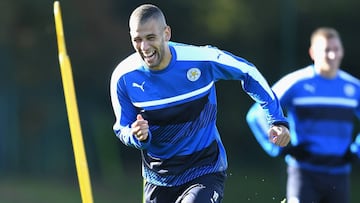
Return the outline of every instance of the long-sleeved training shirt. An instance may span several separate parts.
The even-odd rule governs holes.
[[[349,173],[351,169],[350,161],[347,157],[352,140],[353,133],[354,118],[359,118],[360,114],[360,81],[346,72],[339,70],[337,76],[331,79],[327,79],[316,73],[313,64],[286,75],[273,85],[273,89],[278,97],[283,108],[287,115],[289,123],[291,135],[291,147],[280,148],[270,143],[265,137],[265,133],[266,124],[256,104],[251,107],[247,115],[247,121],[259,142],[267,153],[272,156],[276,156],[282,153],[288,154],[285,158],[288,165],[294,166],[313,171],[332,173]],[[353,144],[359,145],[359,142]]]
[[[116,118],[113,128],[116,135],[125,145],[134,147],[141,150],[142,154],[143,177],[150,183],[161,186],[178,186],[202,175],[227,170],[227,159],[225,150],[216,125],[217,104],[216,97],[215,82],[219,80],[241,80],[242,87],[254,100],[260,103],[267,114],[269,124],[288,124],[282,113],[279,101],[255,66],[243,59],[234,55],[209,46],[193,46],[169,42],[172,57],[170,63],[165,69],[158,71],[150,70],[143,62],[139,54],[134,53],[120,63],[115,69],[112,75],[110,89],[113,108]],[[139,141],[130,133],[131,125],[136,119],[136,115],[140,113],[149,123],[149,138],[144,142]]]

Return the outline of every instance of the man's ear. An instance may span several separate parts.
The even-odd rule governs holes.
[[[170,41],[171,37],[171,30],[170,26],[166,26],[164,33],[165,35],[165,39],[166,41]]]
[[[308,51],[309,55],[313,61],[314,59],[314,51],[312,47],[310,46],[309,50]]]

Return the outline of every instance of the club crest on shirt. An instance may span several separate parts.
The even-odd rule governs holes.
[[[353,96],[354,96],[355,92],[355,87],[351,84],[348,84],[344,85],[344,91],[345,95],[350,97]]]
[[[193,81],[195,81],[199,79],[201,75],[201,73],[200,69],[196,68],[190,68],[187,72],[187,76],[188,80]]]

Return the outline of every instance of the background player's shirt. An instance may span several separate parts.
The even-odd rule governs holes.
[[[291,146],[283,149],[275,146],[263,139],[265,125],[256,112],[258,107],[255,105],[250,109],[246,119],[259,141],[267,152],[272,156],[276,156],[280,153],[289,154],[286,158],[286,162],[290,165],[314,171],[318,171],[334,173],[349,173],[351,168],[347,156],[352,139],[354,119],[360,115],[360,81],[342,70],[340,70],[335,78],[331,79],[324,78],[315,72],[313,65],[311,65],[287,75],[274,84],[273,89],[279,98],[281,105],[287,113],[290,127],[291,137]]]
[[[280,123],[287,124],[280,107],[280,104],[265,80],[254,66],[245,60],[213,47],[206,46],[200,47],[169,42],[172,58],[167,68],[159,71],[152,71],[144,64],[138,54],[134,53],[119,64],[114,71],[111,80],[111,97],[116,120],[113,128],[116,135],[124,144],[140,149],[142,153],[143,175],[147,181],[153,184],[163,186],[174,186],[179,185],[205,174],[226,170],[227,166],[226,152],[220,138],[216,123],[217,108],[215,82],[219,80],[241,80],[243,89],[254,99],[261,104],[268,115],[268,124]],[[139,112],[149,123],[149,139],[145,142],[139,142],[130,132],[131,126]]]

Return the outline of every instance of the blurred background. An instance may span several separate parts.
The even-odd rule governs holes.
[[[156,4],[163,10],[172,29],[172,40],[197,45],[212,45],[232,52],[254,63],[271,84],[288,72],[305,66],[311,63],[308,51],[310,33],[319,26],[330,26],[336,28],[342,36],[345,52],[342,68],[360,78],[360,63],[359,59],[360,47],[360,1],[356,0],[272,0],[268,1],[256,0],[173,0],[169,1],[111,0],[66,1],[62,0],[61,5],[67,50],[71,60],[84,141],[92,186],[94,203],[132,203],[141,202],[142,186],[140,156],[139,151],[124,146],[115,136],[112,130],[114,120],[109,93],[109,82],[112,71],[118,63],[133,51],[128,33],[128,18],[132,10],[140,4],[150,2]],[[55,202],[78,203],[81,199],[68,122],[59,66],[53,11],[53,1],[45,0],[0,0],[0,203],[42,203]],[[220,81],[217,85],[219,99],[218,126],[229,156],[229,166],[224,203],[251,202],[280,202],[285,198],[286,168],[282,157],[272,158],[266,155],[262,150],[251,133],[245,121],[245,114],[253,101],[240,89],[239,81]],[[356,190],[360,185],[359,165],[354,165],[352,176],[352,202],[360,202],[360,195]]]

